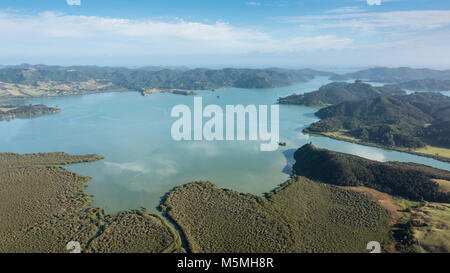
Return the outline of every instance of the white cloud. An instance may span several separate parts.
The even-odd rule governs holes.
[[[367,10],[361,8],[357,6],[350,6],[348,7],[343,7],[331,10],[328,10],[323,13],[332,13],[330,14],[337,13],[350,13],[363,12]]]
[[[81,4],[81,0],[66,0],[67,4],[68,5],[73,6],[75,5],[80,6]]]
[[[142,162],[127,162],[123,163],[107,162],[109,161],[104,162],[105,166],[108,168],[109,172],[118,174],[123,171],[128,171],[138,173],[144,175],[171,176],[178,173],[177,169],[172,161],[163,159],[154,159],[150,160],[145,164]]]
[[[106,161],[105,163],[104,161],[105,166],[111,167],[117,171],[115,172],[127,171],[136,172],[144,174],[147,174],[151,172],[145,168],[144,164],[137,162],[120,163],[110,162]]]
[[[286,29],[286,31],[274,31],[270,33],[262,27],[258,28],[235,26],[223,21],[207,23],[192,20],[151,18],[143,19],[130,19],[94,16],[77,16],[54,12],[46,12],[34,15],[25,15],[16,11],[0,11],[0,57],[3,63],[22,63],[89,64],[112,65],[146,65],[151,64],[205,66],[275,66],[286,65],[298,67],[321,65],[418,65],[423,66],[428,64],[448,67],[448,61],[441,57],[447,55],[450,49],[450,10],[419,10],[380,12],[368,12],[371,8],[344,7],[339,9],[325,11],[319,14],[291,17],[277,17],[272,30]],[[286,28],[276,23],[288,23],[293,25]]]
[[[383,1],[379,0],[367,0],[367,4],[371,6],[374,5],[381,5],[381,2]]]
[[[374,12],[356,12],[336,14],[323,14],[306,16],[288,17],[280,17],[279,20],[286,23],[299,23],[303,27],[313,30],[332,28],[352,28],[367,31],[371,31],[390,28],[398,29],[400,32],[411,31],[428,31],[450,26],[450,10],[413,10],[409,11]]]
[[[383,162],[386,161],[384,154],[373,149],[373,148],[361,146],[359,145],[354,145],[350,146],[347,152],[362,157],[372,160]]]
[[[160,21],[152,19],[133,20],[129,19],[89,16],[75,16],[52,12],[45,12],[35,16],[0,13],[0,35],[6,38],[2,44],[3,49],[9,45],[12,51],[20,45],[27,45],[27,51],[43,51],[58,52],[64,50],[71,50],[95,53],[100,52],[108,52],[112,54],[128,54],[132,52],[138,54],[230,54],[295,52],[313,50],[345,49],[352,43],[351,39],[329,35],[293,36],[282,39],[277,39],[264,32],[250,28],[234,27],[227,23],[220,21],[210,24],[180,20],[168,21]]]
[[[261,6],[261,3],[259,2],[252,1],[245,3],[250,6]]]

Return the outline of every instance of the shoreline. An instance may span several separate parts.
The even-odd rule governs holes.
[[[413,155],[425,157],[437,160],[442,162],[449,163],[450,163],[450,158],[423,153],[411,151],[406,149],[393,147],[388,147],[373,143],[365,142],[358,140],[353,140],[348,138],[340,137],[319,132],[312,132],[306,131],[304,130],[303,132],[309,135],[316,136],[320,136],[329,138],[334,139],[340,141],[344,141],[350,143],[359,144],[365,146],[377,148],[390,151],[402,152],[407,153]]]

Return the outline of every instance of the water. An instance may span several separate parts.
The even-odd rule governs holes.
[[[62,151],[74,154],[98,153],[106,158],[102,161],[67,166],[71,170],[93,178],[88,184],[87,192],[93,195],[94,205],[104,208],[109,212],[136,208],[143,206],[154,212],[165,194],[177,185],[199,180],[209,180],[221,187],[249,193],[260,194],[269,191],[289,178],[293,150],[309,142],[320,147],[353,154],[380,161],[394,160],[415,162],[450,170],[450,164],[427,158],[348,143],[322,137],[309,137],[301,133],[303,128],[318,119],[313,114],[319,108],[296,106],[280,105],[280,140],[288,144],[274,152],[260,152],[259,143],[254,141],[210,142],[174,142],[170,135],[170,129],[174,119],[169,116],[173,106],[179,104],[193,105],[193,97],[169,94],[155,94],[144,97],[136,92],[127,92],[51,98],[38,98],[24,103],[41,103],[51,106],[59,105],[62,110],[59,114],[39,117],[34,119],[17,119],[7,122],[0,122],[0,151],[22,153]],[[273,104],[281,96],[312,91],[329,82],[326,78],[317,78],[309,82],[288,87],[258,90],[251,90],[232,88],[223,88],[214,92],[208,91],[197,92],[203,97],[203,104],[217,104],[223,107],[227,104]]]

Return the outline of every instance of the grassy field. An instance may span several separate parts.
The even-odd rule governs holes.
[[[427,145],[427,146],[415,150],[413,151],[419,153],[424,154],[433,155],[450,158],[450,149],[440,147],[436,147]]]
[[[220,189],[210,182],[195,182],[175,188],[167,195],[162,208],[183,230],[192,252],[367,252],[366,246],[369,241],[379,241],[385,247],[391,242],[390,231],[387,223],[389,216],[388,212],[362,194],[329,185],[311,181],[303,177],[295,177],[271,193],[265,198],[249,194],[243,194],[230,190]]]
[[[407,200],[407,199],[396,197],[365,187],[343,187],[343,188],[363,193],[384,208],[390,212],[391,217],[389,222],[391,227],[394,232],[398,231],[402,228],[410,229],[412,237],[412,244],[409,250],[413,252],[430,253],[446,253],[450,252],[450,205],[443,203],[420,202]],[[395,244],[392,244],[389,250],[391,252],[398,252]]]
[[[58,165],[92,161],[102,159],[97,155],[73,156],[63,153],[54,153],[21,155],[9,153],[1,153],[0,161],[0,252],[37,252],[41,253],[58,252],[69,252],[66,248],[67,243],[71,241],[78,241],[81,245],[82,251],[118,252],[118,247],[123,247],[124,251],[137,251],[129,244],[134,243],[142,252],[151,252],[174,251],[180,248],[181,242],[178,234],[162,219],[158,216],[150,215],[143,211],[132,211],[117,215],[105,215],[104,211],[98,208],[88,208],[91,200],[84,190],[85,184],[90,178],[82,177],[63,168]]]
[[[438,183],[440,190],[444,192],[450,192],[450,181],[441,179],[433,179],[432,181],[436,182],[437,183]]]
[[[38,96],[45,96],[66,95],[79,93],[86,92],[98,92],[106,89],[113,86],[112,82],[104,83],[94,80],[88,80],[90,81],[80,82],[60,83],[51,81],[45,82],[39,82],[35,85],[29,84],[18,84],[12,83],[0,82],[0,98],[22,98]]]
[[[404,228],[406,233],[410,237],[408,251],[412,252],[429,253],[446,253],[450,252],[450,204],[443,203],[423,202],[418,202],[400,198],[395,198],[397,204],[402,210],[402,216],[397,223]]]
[[[435,253],[450,253],[450,204],[438,203],[427,203],[427,204],[412,210],[411,215],[412,230],[414,238],[416,242],[413,247],[414,252]]]
[[[345,140],[353,142],[362,142],[356,138],[353,137],[346,134],[345,135],[345,131],[336,131],[334,132],[322,132],[321,134],[323,135],[331,138]]]

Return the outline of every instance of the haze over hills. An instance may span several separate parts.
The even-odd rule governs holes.
[[[325,106],[347,101],[355,101],[370,98],[374,98],[384,94],[398,94],[396,95],[406,94],[404,91],[396,87],[375,87],[361,81],[357,81],[354,83],[338,82],[334,82],[321,87],[319,90],[299,95],[295,94],[284,98],[279,98],[278,102],[281,104],[294,104],[312,106]]]
[[[394,68],[380,67],[376,67],[378,68],[373,68],[362,70],[356,72],[343,74],[344,75],[334,75],[329,79],[338,81],[341,80],[358,79],[371,81],[375,82],[396,83],[404,82],[409,81],[430,79],[437,80],[450,80],[450,70],[445,70],[421,69],[417,69],[406,67]]]
[[[68,83],[94,81],[100,83],[110,83],[117,87],[132,89],[161,88],[168,89],[184,89],[188,90],[203,89],[210,89],[224,87],[253,88],[266,88],[284,86],[308,80],[316,76],[328,76],[333,73],[324,72],[308,69],[292,70],[272,68],[270,69],[240,69],[228,68],[216,70],[199,68],[197,69],[172,69],[153,67],[136,68],[84,66],[74,66],[68,67],[37,65],[25,65],[27,64],[14,67],[8,67],[0,70],[0,81],[6,83],[36,85],[40,82],[47,82]]]
[[[417,80],[409,81],[391,85],[386,85],[386,87],[390,86],[393,87],[406,89],[420,91],[450,91],[450,80],[423,79],[425,80]]]

